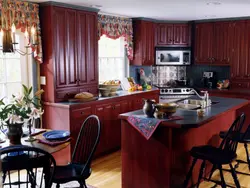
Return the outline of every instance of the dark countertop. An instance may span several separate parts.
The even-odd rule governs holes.
[[[242,99],[230,98],[214,97],[210,97],[211,101],[214,102],[220,102],[216,104],[213,104],[209,107],[205,108],[205,116],[203,117],[198,117],[197,115],[197,111],[195,110],[191,110],[177,109],[177,111],[174,115],[183,117],[183,120],[169,121],[163,121],[160,125],[165,126],[176,128],[193,128],[198,127],[202,125],[211,121],[217,117],[228,111],[235,110],[236,110],[248,104],[249,104],[248,100]],[[135,111],[127,113],[121,114],[120,117],[121,119],[125,119],[129,116],[134,115],[139,115],[143,114],[143,110],[137,110],[139,111]]]
[[[240,94],[245,95],[249,95],[250,98],[250,89],[216,89],[200,88],[196,88],[201,91],[203,90],[204,92],[204,90],[209,92],[212,93],[219,93],[232,94],[236,94],[234,95]]]
[[[69,101],[54,103],[44,102],[44,104],[46,104],[60,107],[69,108],[71,107],[69,106],[73,106],[85,104],[101,101],[113,99],[117,99],[116,98],[129,96],[142,94],[144,93],[148,93],[154,91],[159,91],[159,89],[157,88],[152,88],[152,90],[140,91],[130,92],[121,90],[116,92],[117,94],[118,95],[107,97],[101,97],[97,98],[97,100],[85,102],[67,102]]]

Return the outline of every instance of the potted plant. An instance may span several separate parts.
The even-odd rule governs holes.
[[[41,106],[36,102],[40,99],[38,97],[45,91],[41,90],[40,90],[35,93],[33,97],[31,96],[32,94],[32,87],[29,88],[24,85],[23,86],[23,93],[18,95],[12,95],[12,97],[8,103],[9,104],[5,104],[3,99],[0,100],[0,125],[2,129],[5,125],[7,127],[7,131],[6,134],[9,139],[11,145],[20,144],[21,144],[21,139],[23,132],[22,128],[24,124],[29,124],[30,126],[33,125],[34,121],[39,118],[43,113]]]

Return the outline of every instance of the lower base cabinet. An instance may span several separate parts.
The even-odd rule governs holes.
[[[97,157],[115,150],[119,149],[121,146],[121,122],[119,118],[118,119],[119,114],[125,113],[131,111],[142,109],[144,103],[144,99],[154,99],[157,103],[159,100],[159,90],[154,90],[156,91],[152,91],[119,97],[109,99],[90,102],[77,105],[58,105],[58,103],[45,103],[44,108],[45,111],[44,116],[44,120],[43,127],[49,129],[65,129],[70,130],[72,139],[71,144],[71,153],[72,153],[81,127],[84,121],[89,115],[94,114],[98,116],[100,120],[101,126],[101,132],[100,141],[98,145],[97,149],[95,153],[95,157]]]

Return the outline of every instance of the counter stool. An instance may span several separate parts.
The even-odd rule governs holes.
[[[249,124],[247,130],[243,133],[236,134],[230,135],[229,136],[230,139],[235,140],[239,143],[245,144],[244,145],[246,156],[246,161],[245,161],[238,159],[235,161],[237,162],[235,166],[233,167],[236,169],[238,168],[240,163],[248,164],[249,172],[250,170],[250,160],[249,156],[248,145],[250,142],[250,126]],[[227,133],[226,131],[222,131],[220,132],[220,136],[223,140],[224,139]],[[234,171],[237,173],[245,175],[249,175],[250,177],[250,174],[248,173],[241,172],[239,171]],[[226,170],[225,168],[224,170]]]
[[[236,118],[236,119],[231,126],[223,139],[219,147],[216,147],[208,145],[193,147],[190,152],[191,156],[194,158],[192,164],[184,182],[183,187],[186,188],[190,179],[191,178],[193,169],[198,159],[202,160],[202,162],[198,178],[197,187],[199,187],[199,185],[202,179],[206,180],[207,181],[211,181],[222,186],[222,188],[226,188],[226,184],[224,178],[222,170],[222,165],[228,164],[229,165],[231,170],[230,170],[237,188],[240,188],[240,184],[237,177],[236,173],[231,163],[235,160],[237,156],[236,151],[238,142],[237,140],[233,140],[229,138],[229,135],[232,135],[232,133],[239,133],[241,130],[244,123],[245,117],[244,113],[242,115]],[[211,180],[211,177],[207,178],[203,176],[206,161],[207,161],[213,164],[212,172],[216,170],[214,169],[219,169],[220,173],[221,181],[219,181]]]

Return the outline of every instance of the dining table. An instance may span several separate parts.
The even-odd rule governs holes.
[[[21,144],[24,145],[38,148],[48,152],[48,153],[53,154],[60,151],[64,149],[71,144],[69,139],[67,142],[60,144],[54,146],[39,142],[40,139],[46,139],[43,136],[44,133],[52,130],[46,129],[36,129],[36,133],[32,135],[37,139],[35,141],[31,142],[27,142],[28,136],[25,136],[21,138]],[[3,148],[10,146],[9,139],[7,138],[3,138],[3,136],[2,135],[2,140],[0,144],[0,149]]]

